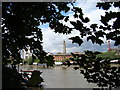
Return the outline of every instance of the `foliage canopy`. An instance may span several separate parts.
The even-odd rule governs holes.
[[[83,42],[84,43],[82,39],[83,37],[87,37],[88,42],[91,39],[92,43],[96,43],[101,45],[103,42],[100,38],[105,36],[108,39],[114,40],[115,41],[115,45],[119,45],[120,43],[119,37],[120,31],[120,25],[119,27],[120,19],[120,12],[108,11],[111,6],[113,6],[113,8],[120,8],[119,4],[120,2],[109,2],[97,3],[96,7],[102,8],[102,9],[106,10],[105,12],[105,16],[101,16],[101,25],[99,25],[95,23],[90,25],[90,27],[84,26],[85,23],[89,23],[90,20],[89,17],[84,17],[84,15],[81,8],[74,6],[74,2],[40,2],[28,3],[22,2],[19,3],[15,2],[3,2],[2,5],[2,31],[2,39],[3,43],[2,47],[3,55],[3,61],[4,65],[5,63],[9,57],[10,56],[12,56],[18,60],[20,60],[20,55],[19,50],[28,47],[26,46],[30,46],[33,52],[39,59],[44,57],[46,54],[42,49],[42,38],[43,40],[41,29],[37,27],[45,23],[48,23],[50,28],[54,30],[54,32],[59,33],[68,34],[72,32],[70,31],[76,30],[80,31],[80,35],[78,36],[73,37],[69,38],[74,42],[72,43],[78,43],[80,46]],[[79,19],[75,22],[76,21],[70,21],[68,16],[63,15],[62,12],[66,13],[70,11],[73,12],[73,17]],[[64,20],[65,22],[69,22],[75,27],[73,28],[69,28],[71,27],[67,26],[60,22],[60,20]],[[113,22],[112,26],[107,23],[113,19],[117,19]],[[105,33],[106,30],[109,30],[109,33]],[[69,5],[67,4],[71,4],[71,6]]]
[[[101,25],[99,25],[95,23],[91,24],[90,27],[84,26],[85,23],[89,23],[90,21],[89,17],[84,17],[84,15],[81,8],[75,7],[73,3],[69,2],[60,2],[62,3],[54,2],[39,2],[29,3],[3,2],[2,5],[2,44],[3,42],[2,49],[2,56],[3,64],[6,65],[7,61],[10,57],[11,56],[18,61],[21,60],[19,50],[25,48],[28,46],[32,47],[31,48],[31,50],[37,57],[38,55],[38,59],[45,58],[43,57],[47,54],[43,51],[42,44],[42,38],[43,40],[41,29],[37,27],[45,23],[48,23],[50,28],[54,30],[55,33],[59,33],[68,34],[72,32],[70,31],[77,30],[81,33],[80,34],[79,36],[72,37],[70,38],[73,42],[74,43],[78,43],[80,46],[83,42],[84,43],[82,38],[87,37],[88,42],[90,40],[94,43],[100,44],[105,43],[99,38],[104,37],[106,37],[106,39],[110,39],[115,41],[115,45],[119,45],[120,43],[120,24],[119,26],[120,20],[120,12],[108,11],[111,7],[120,9],[120,1],[118,2],[107,2],[97,3],[96,7],[97,7],[101,8],[105,10],[105,16],[101,16]],[[86,59],[84,62],[83,66],[86,71],[82,71],[80,72],[84,74],[85,78],[87,78],[88,82],[98,83],[99,86],[103,86],[110,85],[114,87],[118,87],[120,84],[118,83],[120,78],[118,74],[120,73],[118,72],[120,68],[110,68],[110,70],[109,71],[109,67],[106,62],[106,60],[102,65],[99,61],[93,61],[96,60],[96,55],[97,53],[90,52],[86,52],[87,56],[83,55],[82,54],[81,59]],[[73,16],[79,20],[75,21],[71,21],[69,20],[69,16],[65,16],[61,13],[64,12],[66,13],[70,11],[74,12],[73,13]],[[73,28],[68,27],[70,26],[62,25],[64,24],[60,22],[60,20],[64,20],[66,22],[70,22],[71,25],[73,25]],[[109,25],[109,21],[113,20],[111,19],[115,19],[115,21],[111,24],[113,25]],[[86,67],[91,67],[91,63],[93,66],[93,69],[91,70]],[[108,29],[110,33],[105,33]],[[71,4],[71,7],[68,6],[68,4]],[[105,77],[108,81],[104,80]],[[93,59],[92,63],[90,59]],[[89,62],[90,64],[87,63]],[[91,74],[93,75],[88,75]],[[117,77],[112,77],[115,76]],[[113,81],[116,80],[115,82]]]
[[[84,75],[84,79],[85,77],[86,79],[89,83],[95,83],[100,87],[105,88],[103,87],[108,87],[109,89],[110,90],[111,90],[111,87],[118,88],[119,90],[120,82],[119,84],[120,80],[120,69],[119,65],[118,67],[116,66],[112,66],[110,62],[111,61],[111,57],[109,56],[110,58],[103,57],[103,56],[104,55],[99,52],[85,51],[85,54],[79,55],[79,58],[78,58],[76,62],[77,62],[77,65],[81,66],[79,67],[74,67],[75,70],[80,69],[80,73]],[[74,54],[72,59],[71,60],[77,59],[76,58],[78,55]],[[104,56],[106,54],[105,52]],[[111,54],[110,52],[109,54]]]

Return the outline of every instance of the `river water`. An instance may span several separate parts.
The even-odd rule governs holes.
[[[42,84],[44,87],[45,88],[93,88],[97,87],[97,85],[90,83],[89,84],[81,73],[80,75],[80,70],[74,70],[73,67],[68,67],[56,66],[52,68],[42,68],[38,66],[21,66],[20,69],[29,70],[27,69],[32,70],[40,70],[42,72],[41,76],[44,80],[44,82],[42,82]]]

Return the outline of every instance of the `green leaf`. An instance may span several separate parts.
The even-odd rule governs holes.
[[[100,20],[106,27],[108,24],[106,18],[107,17],[101,16],[101,20]]]
[[[90,21],[88,17],[86,17],[83,22],[86,23],[88,23]]]
[[[78,16],[75,12],[74,17],[74,18],[78,18]]]
[[[116,46],[120,45],[120,36],[114,38],[115,42],[114,45]]]
[[[72,21],[69,22],[74,26],[76,26],[77,23]]]
[[[93,44],[94,43],[95,43],[96,40],[95,39],[96,37],[92,35],[93,36],[88,36],[87,39],[87,41],[91,40]]]
[[[79,14],[83,15],[82,10],[81,8],[77,7],[73,7],[73,8],[75,11],[76,12],[81,13]]]
[[[80,70],[82,74],[84,74],[84,70]]]
[[[77,24],[76,29],[80,29],[79,30],[83,27],[83,23],[81,21],[77,20]]]
[[[66,23],[69,19],[69,16],[65,17],[65,21]]]
[[[81,23],[78,19],[77,22],[70,21],[71,24],[73,25],[75,29],[81,31],[82,32],[83,25],[82,22]]]
[[[98,40],[97,38],[96,43],[100,45],[105,42],[102,41],[104,40],[99,39]]]
[[[72,43],[76,43],[80,46],[83,42],[82,38],[81,40],[79,36],[74,37],[68,38],[72,40]]]
[[[102,3],[97,3],[96,7],[103,8],[104,10],[108,10],[111,6],[111,2],[106,2]]]
[[[96,31],[96,28],[98,28],[97,24],[91,24],[91,26],[90,27],[94,30],[92,31]]]
[[[97,38],[101,37],[105,37],[103,36],[106,35],[103,31],[97,31],[99,32],[95,32],[95,34]]]

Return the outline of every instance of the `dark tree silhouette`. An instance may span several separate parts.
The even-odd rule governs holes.
[[[14,58],[17,62],[16,64],[19,63],[20,59],[20,54],[19,50],[24,49],[26,49],[28,45],[32,51],[34,55],[38,57],[38,59],[42,62],[44,62],[44,60],[43,60],[46,55],[45,51],[43,51],[42,44],[42,38],[43,40],[41,29],[37,27],[45,23],[49,23],[49,26],[52,30],[53,28],[55,32],[61,33],[65,33],[67,34],[71,32],[71,30],[66,26],[59,22],[64,19],[65,19],[66,22],[68,19],[68,17],[61,14],[62,11],[66,13],[71,9],[67,6],[68,2],[64,3],[46,2],[41,2],[25,3],[18,2],[20,3],[14,2],[3,2],[2,5],[2,52],[2,58],[3,68],[6,68],[4,69],[3,70],[3,75],[7,77],[4,77],[3,78],[3,90],[5,89],[5,90],[13,88],[16,88],[16,84],[20,85],[19,89],[21,90],[22,85],[21,84],[21,79],[16,79],[16,76],[11,74],[14,74],[14,73],[5,71],[7,67],[3,67],[8,64],[8,58],[9,60],[10,56]],[[12,76],[10,77],[10,79],[8,75]],[[50,63],[51,64],[49,61],[48,64]],[[17,70],[12,70],[15,71]],[[6,79],[7,78],[7,81]]]
[[[20,58],[19,50],[28,47],[26,46],[30,46],[33,51],[34,54],[39,57],[43,57],[42,56],[44,52],[42,49],[42,33],[40,28],[37,27],[45,23],[49,23],[49,27],[55,31],[56,33],[60,33],[67,34],[71,33],[71,31],[75,29],[80,31],[80,35],[78,36],[73,37],[69,38],[74,42],[72,43],[78,43],[80,46],[83,42],[82,38],[85,37],[87,37],[88,42],[90,40],[93,42],[91,43],[96,43],[101,45],[104,42],[99,38],[104,36],[108,39],[114,40],[115,41],[115,45],[119,45],[120,43],[120,39],[119,41],[120,35],[119,37],[120,29],[119,31],[120,25],[119,27],[120,19],[119,20],[120,12],[108,11],[110,12],[106,11],[112,6],[115,8],[120,8],[119,4],[120,2],[113,2],[97,3],[97,7],[107,10],[104,12],[106,12],[105,16],[101,16],[101,20],[100,20],[102,24],[101,25],[95,24],[91,24],[90,27],[84,26],[84,23],[88,23],[90,21],[88,17],[84,17],[84,15],[81,8],[75,7],[73,3],[71,3],[71,7],[70,7],[66,5],[70,4],[69,2],[59,3],[51,2],[47,3],[43,2],[37,3],[14,3],[16,2],[9,3],[5,2],[7,3],[2,3],[2,9],[3,13],[2,22],[2,30],[3,28],[2,36],[3,46],[2,44],[3,54],[3,63],[6,64],[5,61],[10,57],[8,56],[12,56],[16,59],[19,60]],[[71,21],[69,20],[69,16],[66,16],[61,13],[62,11],[66,13],[70,11],[74,12],[73,14],[74,18],[78,18],[79,19],[75,22],[76,21]],[[75,28],[71,28],[67,26],[63,25],[64,24],[60,22],[60,20],[64,20],[66,22],[70,22],[74,27]],[[114,19],[115,17],[116,19],[113,23],[113,25],[109,25],[108,22],[112,19]],[[106,34],[105,31],[107,30],[111,31],[110,32]]]
[[[20,59],[20,54],[19,50],[28,47],[26,46],[30,46],[34,54],[40,59],[40,58],[45,56],[47,54],[43,51],[42,46],[42,38],[43,40],[41,29],[37,27],[45,23],[49,23],[49,27],[55,31],[53,32],[67,34],[71,33],[71,31],[75,29],[80,31],[80,35],[78,36],[73,37],[69,38],[74,42],[72,43],[78,43],[80,46],[83,42],[82,38],[86,36],[88,41],[91,39],[92,43],[96,43],[101,45],[104,42],[99,38],[104,36],[108,39],[114,40],[115,41],[115,45],[119,45],[120,43],[120,24],[119,26],[120,20],[120,12],[108,11],[110,12],[106,11],[112,6],[114,7],[112,8],[120,8],[120,2],[108,2],[98,3],[96,6],[105,10],[106,13],[105,16],[101,16],[101,25],[99,25],[95,23],[91,24],[90,27],[88,27],[84,26],[84,23],[87,23],[91,20],[87,17],[84,17],[84,15],[81,8],[75,7],[73,3],[67,2],[60,3],[52,2],[27,3],[7,2],[3,2],[2,5],[2,51],[2,56],[3,66],[7,64],[7,61],[10,56],[14,57],[18,62],[18,64]],[[73,13],[74,18],[78,18],[79,19],[75,22],[76,21],[71,21],[69,20],[69,16],[65,16],[60,12],[64,12],[66,13],[70,11],[70,10],[75,13]],[[105,66],[98,62],[94,62],[93,67],[95,67],[95,69],[99,70],[103,68],[107,68],[107,66]],[[64,20],[66,22],[70,22],[74,27],[75,28],[71,28],[67,26],[60,22],[60,20]],[[88,70],[86,66],[85,67],[86,71],[86,75],[85,72],[82,71],[80,72],[87,76],[89,76],[90,70]],[[116,70],[120,71],[118,70],[120,69],[113,68],[115,69],[111,69],[114,75],[119,75],[119,74]],[[110,24],[109,26],[108,22],[116,17],[116,19],[111,26]],[[105,82],[104,81],[102,77],[99,77],[98,81],[100,85],[104,84],[99,82],[101,81]],[[115,83],[111,86],[118,86],[118,83]],[[105,33],[106,30],[109,30],[109,33]],[[89,64],[86,64],[87,60],[83,66]],[[114,80],[118,80],[119,76]],[[68,4],[71,4],[71,7],[68,6]],[[112,76],[111,74],[110,78],[113,79]],[[86,58],[84,55],[81,57]],[[98,73],[95,71],[91,71],[96,73]],[[91,58],[93,59],[94,54]],[[96,66],[98,63],[98,67]],[[95,78],[94,76],[93,74],[93,78]],[[114,73],[117,72],[118,74]]]
[[[67,12],[71,9],[67,6],[68,2],[64,3],[46,2],[29,3],[31,2],[27,3],[7,2],[3,2],[2,5],[2,39],[3,43],[2,47],[3,55],[2,60],[3,58],[3,64],[6,64],[8,58],[11,56],[18,60],[20,59],[20,55],[19,50],[28,47],[26,46],[30,46],[33,52],[39,59],[47,54],[42,50],[42,38],[43,40],[41,29],[37,27],[45,23],[49,23],[49,26],[50,28],[55,30],[55,32],[62,33],[70,33],[71,30],[66,26],[59,22],[61,19],[62,21],[65,17],[66,22],[68,17],[67,17],[61,14],[62,11]]]
[[[94,45],[94,43],[99,44],[100,44],[100,45],[104,43],[100,38],[100,37],[104,37],[108,40],[110,39],[115,41],[115,45],[120,45],[120,24],[119,26],[120,20],[120,1],[118,2],[114,2],[110,1],[112,2],[107,2],[97,3],[96,7],[100,7],[98,8],[105,10],[105,16],[102,16],[101,14],[101,20],[100,18],[101,24],[99,25],[96,23],[91,24],[90,27],[90,28],[86,26],[84,26],[84,23],[88,23],[90,21],[88,17],[82,18],[84,17],[82,12],[81,8],[73,8],[74,13],[75,11],[74,18],[80,19],[75,22],[76,21],[70,21],[70,23],[75,27],[71,29],[75,29],[80,31],[80,36],[76,36],[71,38],[69,38],[73,40],[73,43],[78,43],[80,46],[83,42],[82,38],[85,37],[87,37],[88,42],[90,39]],[[110,7],[117,8],[118,8],[118,11],[109,11]],[[107,24],[109,23],[110,20],[112,23],[111,25]],[[105,33],[105,31],[107,31],[108,29],[109,33]],[[115,19],[115,21],[112,21],[112,19]]]
[[[104,56],[102,59],[102,57],[98,57],[98,55],[101,53],[99,52],[85,51],[85,54],[80,55],[79,54],[79,58],[77,60],[77,65],[81,66],[79,67],[81,68],[74,68],[75,70],[80,69],[80,73],[84,75],[84,79],[85,77],[89,83],[95,83],[100,87],[105,88],[103,87],[107,87],[111,90],[111,88],[115,88],[119,89],[120,87],[120,67],[115,66],[111,66],[111,62],[110,64],[111,59],[107,59],[107,57],[105,60]],[[72,59],[70,60],[74,60],[76,56],[78,56],[78,55],[74,54]]]

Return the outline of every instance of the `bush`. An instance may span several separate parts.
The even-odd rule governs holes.
[[[43,83],[43,79],[40,75],[43,73],[38,71],[33,71],[32,74],[31,79],[30,77],[28,84],[27,82],[27,86],[34,87],[39,86],[37,85],[41,84],[42,81]]]
[[[39,59],[35,59],[34,61],[35,63],[39,63],[41,61]]]
[[[17,72],[17,70],[3,66],[2,71],[2,90],[8,90],[13,89],[22,90],[23,89],[22,86],[21,82],[23,79],[21,75]]]

